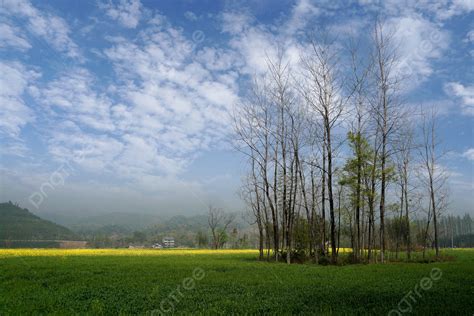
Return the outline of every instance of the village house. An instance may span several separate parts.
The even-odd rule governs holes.
[[[164,248],[174,248],[175,246],[175,239],[172,237],[164,237],[162,241],[162,244]]]

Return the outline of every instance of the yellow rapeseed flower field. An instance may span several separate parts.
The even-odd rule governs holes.
[[[168,256],[172,255],[181,256],[206,255],[249,255],[253,254],[258,255],[258,249],[195,249],[185,248],[163,249],[39,249],[26,249],[0,249],[0,257],[22,256],[23,257],[60,256],[160,256],[164,255]],[[350,252],[352,248],[341,248],[338,252]]]
[[[223,255],[227,254],[231,255],[250,254],[258,254],[258,250],[254,249],[221,249],[217,250],[211,249],[199,249],[177,248],[172,249],[0,249],[0,257],[23,256],[29,257],[54,256],[151,256],[174,255],[178,256],[207,255]]]
[[[185,248],[163,249],[82,249],[37,249],[25,248],[23,249],[0,249],[0,258],[3,257],[19,256],[24,257],[40,257],[69,256],[153,256],[172,255],[181,256],[204,255],[226,255],[253,254],[258,255],[258,249],[197,249]],[[345,253],[352,251],[352,248],[340,248],[339,251]]]

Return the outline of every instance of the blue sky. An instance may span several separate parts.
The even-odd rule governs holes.
[[[117,211],[124,212],[179,213],[204,212],[210,201],[232,211],[244,208],[237,194],[245,165],[244,160],[230,147],[231,127],[229,112],[244,93],[250,75],[264,72],[265,54],[272,55],[276,42],[284,42],[287,56],[294,59],[307,31],[317,26],[324,26],[338,34],[342,42],[354,33],[363,38],[370,34],[371,22],[376,15],[382,16],[399,41],[402,61],[409,71],[404,98],[409,106],[424,104],[438,108],[441,136],[449,153],[441,163],[450,175],[451,208],[453,212],[473,212],[474,197],[474,143],[474,91],[472,65],[474,54],[474,3],[470,1],[313,1],[308,0],[286,1],[149,1],[141,0],[36,1],[2,0],[0,19],[0,199],[16,201],[35,211],[88,213]],[[36,193],[34,205],[28,200]]]

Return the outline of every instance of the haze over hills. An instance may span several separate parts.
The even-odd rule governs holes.
[[[42,217],[61,224],[67,227],[84,240],[88,240],[88,246],[103,248],[127,247],[132,244],[141,245],[150,245],[161,241],[163,237],[168,236],[174,237],[178,246],[183,247],[199,247],[198,237],[201,236],[201,243],[209,242],[210,234],[207,214],[202,214],[190,216],[180,215],[171,216],[147,214],[138,214],[114,212],[92,216],[76,217],[53,213],[40,213]],[[228,242],[235,244],[240,240],[248,242],[253,233],[254,229],[240,213],[233,213],[233,220],[227,233],[232,235]]]
[[[0,203],[0,240],[77,240],[78,236],[67,228],[47,220],[45,220],[31,213],[28,209],[19,207],[11,202],[4,203]]]
[[[187,247],[198,247],[198,237],[204,238],[201,242],[209,242],[210,235],[208,220],[208,214],[202,214],[190,216],[180,215],[171,216],[140,213],[130,213],[114,212],[90,216],[86,215],[77,215],[71,216],[65,209],[65,213],[61,214],[50,212],[43,212],[34,214],[28,213],[37,218],[43,218],[59,224],[76,236],[77,240],[88,240],[88,246],[93,248],[98,247],[127,247],[131,244],[141,244],[150,245],[156,242],[160,242],[164,236],[171,236],[176,239],[177,245]],[[243,242],[249,242],[249,237],[254,235],[254,229],[243,215],[234,211],[232,223],[227,233],[233,235],[229,241],[235,245],[240,238]],[[21,210],[21,208],[13,204],[5,203],[9,207],[13,206]],[[19,223],[18,230],[22,229]]]
[[[137,230],[141,230],[153,225],[168,217],[161,216],[150,214],[138,213],[134,213],[112,212],[103,214],[93,215],[79,216],[65,215],[54,213],[45,212],[38,215],[44,218],[67,227],[74,231],[81,231],[88,230],[86,231],[96,230],[106,226],[118,226],[130,231]]]
[[[127,247],[129,243],[149,243],[153,240],[160,241],[163,236],[168,235],[175,236],[181,245],[193,246],[196,232],[207,232],[207,215],[199,215],[190,217],[182,216],[167,217],[145,214],[111,213],[94,216],[78,217],[69,217],[45,212],[47,220],[42,218],[43,214],[39,216],[32,213],[27,209],[11,202],[0,203],[0,247],[38,247],[43,248],[56,247],[60,245],[51,241],[64,240],[87,240],[90,247]],[[242,223],[235,222],[235,227],[242,227]],[[58,222],[64,225],[59,225],[53,222]]]
[[[177,215],[173,216],[167,215],[158,215],[142,213],[133,213],[113,212],[89,216],[72,216],[54,213],[46,212],[36,214],[40,217],[67,227],[75,232],[82,233],[87,233],[105,231],[114,231],[118,230],[124,232],[142,231],[145,230],[149,232],[154,231],[167,231],[184,229],[192,231],[208,230],[207,214],[203,214],[187,216],[183,215]],[[233,213],[235,214],[234,226],[238,228],[244,228],[250,225],[237,213]]]

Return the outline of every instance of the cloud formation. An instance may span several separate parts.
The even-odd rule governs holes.
[[[45,41],[49,45],[54,49],[72,58],[80,58],[81,56],[78,46],[70,37],[71,32],[68,24],[60,17],[49,12],[40,11],[27,0],[2,0],[2,15],[18,18],[24,20],[24,24],[31,35]],[[18,45],[18,39],[14,42]],[[29,44],[23,43],[24,46]]]
[[[23,97],[32,81],[40,75],[36,71],[29,70],[20,63],[16,62],[10,63],[0,62],[0,90],[0,133],[4,136],[15,138],[18,138],[23,127],[34,120],[34,113],[25,103]]]
[[[307,39],[303,36],[306,31],[327,24],[329,30],[341,33],[345,41],[350,33],[369,39],[372,16],[378,9],[386,13],[387,26],[394,30],[402,55],[401,71],[413,77],[407,84],[414,89],[434,79],[442,64],[455,47],[459,32],[446,26],[453,17],[468,13],[472,8],[468,2],[458,1],[429,2],[371,1],[354,2],[349,11],[345,2],[296,0],[282,13],[263,17],[249,8],[238,8],[202,14],[202,8],[190,6],[178,14],[166,14],[157,2],[141,2],[137,0],[100,1],[84,4],[84,12],[91,12],[86,20],[76,12],[61,11],[65,7],[24,0],[3,0],[0,22],[0,138],[3,152],[23,158],[22,162],[9,162],[1,168],[15,171],[4,177],[29,188],[37,183],[60,163],[72,163],[78,172],[64,191],[71,195],[73,190],[87,194],[106,186],[108,197],[116,194],[135,198],[154,195],[153,204],[166,197],[179,199],[177,191],[191,191],[201,196],[212,178],[222,184],[239,177],[230,170],[214,171],[220,162],[209,167],[209,176],[202,176],[192,169],[200,157],[217,155],[228,148],[227,142],[231,126],[228,113],[244,92],[250,75],[261,74],[266,70],[268,57],[273,58],[281,48],[285,60],[297,65]],[[466,78],[454,78],[444,85],[444,91],[461,104],[461,115],[473,116],[473,91]],[[471,34],[463,30],[464,43],[470,43]]]
[[[474,86],[466,86],[458,82],[448,82],[444,87],[447,94],[455,97],[459,102],[462,113],[467,115],[474,116]]]
[[[100,7],[105,10],[107,16],[114,20],[118,21],[121,25],[127,28],[136,28],[141,18],[142,14],[142,5],[140,0],[118,0],[120,1],[110,2],[105,4],[101,4]]]
[[[11,48],[20,50],[21,51],[25,51],[31,48],[31,45],[24,36],[19,28],[13,26],[3,21],[0,25],[0,49],[7,49]]]
[[[471,161],[474,161],[474,148],[471,148],[467,150],[462,154],[462,156]]]

